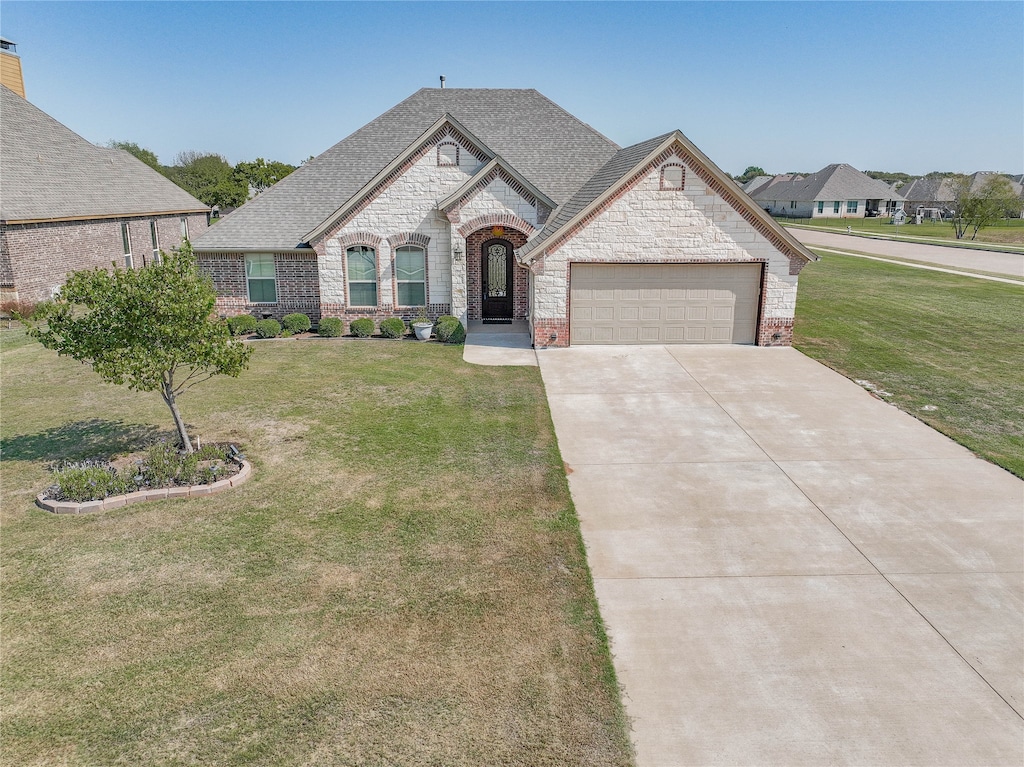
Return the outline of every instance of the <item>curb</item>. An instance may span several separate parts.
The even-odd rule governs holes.
[[[252,465],[243,459],[238,473],[229,478],[217,481],[209,485],[200,485],[185,487],[162,488],[145,491],[137,491],[126,495],[112,496],[100,501],[89,501],[80,503],[47,499],[41,494],[36,497],[36,505],[45,510],[57,514],[77,514],[108,510],[151,500],[208,496],[236,487],[245,482],[252,475]]]

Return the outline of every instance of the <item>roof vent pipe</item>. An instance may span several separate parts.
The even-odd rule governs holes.
[[[445,88],[445,84],[446,78],[443,74],[440,77],[440,88],[443,89]]]

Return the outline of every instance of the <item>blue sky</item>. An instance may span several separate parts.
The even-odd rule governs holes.
[[[29,100],[92,142],[128,139],[153,150],[168,165],[181,150],[216,151],[233,162],[258,156],[294,163],[321,152],[421,87],[436,87],[443,73],[449,87],[533,87],[623,146],[678,128],[730,174],[755,164],[771,172],[812,171],[837,161],[860,168],[923,173],[933,170],[1024,172],[1024,2],[601,2],[414,2],[71,2],[0,1],[0,33],[19,44]]]

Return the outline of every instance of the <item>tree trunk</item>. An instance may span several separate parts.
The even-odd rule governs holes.
[[[186,454],[194,452],[183,420],[177,408],[175,394],[173,388],[173,379],[165,375],[163,383],[161,387],[161,395],[170,410],[184,450]]]

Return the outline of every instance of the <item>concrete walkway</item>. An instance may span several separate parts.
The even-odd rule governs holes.
[[[524,321],[519,321],[506,325],[485,325],[479,321],[470,321],[464,349],[464,361],[474,364],[493,366],[537,366],[537,357],[532,345],[528,324]]]
[[[560,446],[629,714],[640,767],[698,765],[1022,765],[1024,754],[1024,483],[792,349],[727,346],[578,347],[537,352]]]
[[[889,257],[900,258],[967,270],[977,270],[1007,275],[1018,278],[1024,277],[1024,254],[995,252],[965,248],[891,241],[859,236],[854,236],[794,227],[789,227],[787,231],[805,245],[831,247]]]

